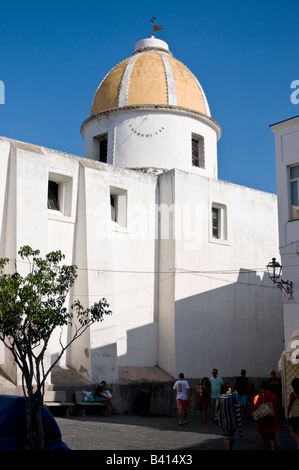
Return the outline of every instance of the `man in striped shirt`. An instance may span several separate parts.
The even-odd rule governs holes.
[[[240,407],[236,393],[232,393],[231,386],[225,382],[221,387],[221,392],[216,404],[216,411],[219,412],[219,424],[222,431],[222,435],[224,439],[224,445],[226,450],[232,450],[235,438],[235,433],[238,428],[240,438],[243,436],[242,424],[242,420],[240,411]]]

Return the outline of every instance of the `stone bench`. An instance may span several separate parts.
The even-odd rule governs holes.
[[[74,403],[68,402],[66,400],[66,392],[64,391],[46,391],[44,395],[44,405],[49,409],[58,407],[63,409],[65,416],[68,417],[70,416],[70,410],[74,407]]]
[[[75,405],[79,411],[80,416],[86,416],[86,408],[95,407],[105,407],[105,403],[101,403],[96,401],[86,401],[85,398],[83,391],[76,391],[75,394]]]

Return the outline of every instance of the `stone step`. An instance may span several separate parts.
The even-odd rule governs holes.
[[[83,378],[80,374],[73,369],[66,367],[57,366],[53,368],[51,376],[52,381],[48,386],[49,389],[53,389],[57,388],[61,389],[63,387],[69,388],[69,387],[89,385],[88,380]],[[22,386],[18,386],[14,385],[11,381],[6,378],[4,374],[0,368],[0,395],[15,395],[22,396],[23,394]]]

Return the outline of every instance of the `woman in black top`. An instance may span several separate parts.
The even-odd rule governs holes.
[[[249,380],[246,376],[246,371],[247,370],[243,369],[241,371],[241,375],[235,379],[233,390],[237,392],[238,394],[238,400],[240,405],[243,422],[244,423],[246,422],[247,406],[248,408],[249,391],[250,387]]]

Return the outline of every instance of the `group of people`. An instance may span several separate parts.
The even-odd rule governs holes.
[[[246,418],[249,405],[250,384],[245,369],[241,370],[240,376],[235,379],[233,386],[227,383],[224,383],[222,378],[218,375],[217,369],[213,369],[211,378],[204,377],[200,385],[197,386],[197,391],[199,395],[198,403],[199,407],[203,414],[203,423],[206,423],[207,417],[207,411],[210,404],[212,408],[214,422],[219,423],[224,441],[225,450],[232,450],[237,429],[241,438],[243,434],[242,424],[246,423]],[[257,430],[261,436],[263,450],[269,447],[273,451],[275,447],[275,435],[282,430],[280,423],[280,413],[282,405],[281,380],[276,375],[275,370],[271,370],[269,379],[262,382],[260,393],[255,396],[253,400],[250,412],[252,413],[259,408],[262,403],[270,403],[273,411],[273,415],[269,421],[257,422]],[[190,387],[182,372],[173,387],[173,396],[177,403],[179,424],[188,423],[187,411],[191,395]],[[288,406],[286,412],[286,419],[289,424],[293,438],[299,451],[299,438],[298,434],[299,418],[299,378],[295,378],[292,382],[292,393],[290,394]]]

